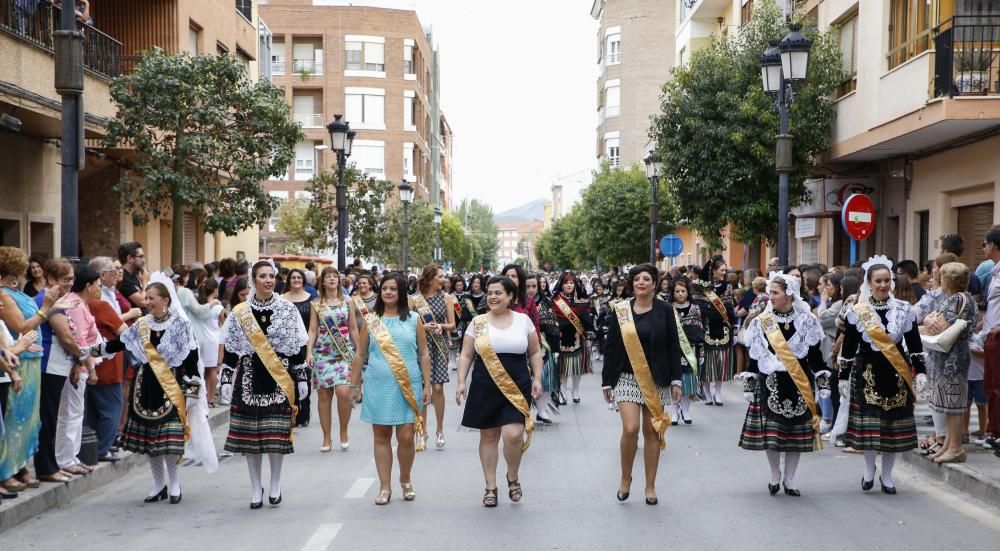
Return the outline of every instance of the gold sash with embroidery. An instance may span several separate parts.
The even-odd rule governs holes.
[[[429,315],[432,320],[436,323],[442,323],[437,320],[424,296],[418,292],[410,298],[416,310],[420,315],[421,319],[425,319]],[[430,337],[439,351],[444,357],[448,358],[448,348],[443,331],[439,335],[428,331],[426,336]],[[445,299],[447,308],[447,294]]]
[[[354,359],[354,352],[344,338],[332,317],[328,312],[330,307],[323,305],[318,301],[310,303],[315,310],[320,322],[324,326],[341,355],[348,364],[352,363]]]
[[[521,447],[522,452],[526,451],[530,446],[534,424],[530,409],[529,403],[502,364],[492,346],[489,336],[487,313],[474,317],[473,323],[476,351],[482,359],[490,376],[506,399],[524,415],[526,438]]]
[[[633,372],[641,391],[646,406],[650,413],[653,426],[659,435],[660,449],[665,449],[666,444],[665,433],[671,422],[671,415],[665,411],[658,391],[638,336],[632,314],[632,300],[623,300],[615,305],[615,311],[620,327],[623,341]]]
[[[562,295],[557,295],[552,300],[553,304],[555,304],[563,314],[570,322],[581,337],[585,334],[585,332],[581,321]]]
[[[675,317],[680,347],[685,359],[686,359],[695,377],[698,377],[698,360],[694,349],[691,345],[684,331],[682,319],[676,308],[671,306]]]
[[[421,412],[421,406],[416,397],[410,379],[407,367],[398,348],[389,332],[378,315],[366,310],[365,321],[368,329],[369,337],[375,340],[387,362],[389,367],[397,381],[404,398],[415,414],[414,428],[415,434],[420,435],[424,434],[424,422]],[[415,451],[419,452],[424,450],[423,438],[417,437],[415,441]]]
[[[725,305],[719,296],[712,290],[706,288],[704,295],[708,302],[710,302],[713,306],[720,314],[727,326],[731,326],[732,324],[729,318]]]
[[[885,330],[878,314],[867,301],[856,303],[853,308],[861,323],[865,332],[874,344],[894,368],[899,376],[906,384],[915,400],[916,394],[909,365],[905,360],[897,347]]]
[[[362,318],[368,317],[369,311],[367,305],[364,300],[360,295],[355,295],[353,298],[354,303],[360,314]]]
[[[809,409],[812,417],[812,425],[814,432],[814,449],[822,449],[822,439],[820,433],[820,420],[813,390],[809,380],[798,359],[792,351],[780,329],[778,322],[770,312],[765,312],[758,317],[762,329],[776,355],[785,367],[796,387]]]
[[[186,398],[172,370],[150,340],[150,328],[146,317],[137,319],[138,334],[151,369],[165,394],[176,409],[184,429],[184,440],[188,440],[190,433],[186,413]]]
[[[465,301],[465,305],[468,311],[471,315],[475,316],[477,311],[475,306],[473,302],[470,298],[466,298]]]
[[[290,423],[294,426],[298,411],[298,407],[295,403],[296,389],[296,384],[280,359],[255,318],[248,302],[242,302],[232,309],[232,314],[236,318],[263,365],[285,395],[292,409]],[[294,434],[290,433],[290,441]]]

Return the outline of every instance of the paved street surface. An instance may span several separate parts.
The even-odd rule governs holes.
[[[694,406],[694,425],[671,427],[657,485],[661,504],[654,507],[643,504],[640,452],[630,501],[617,503],[619,420],[600,399],[599,375],[584,376],[582,404],[565,406],[556,426],[537,431],[520,473],[525,495],[521,504],[509,503],[500,463],[500,507],[488,510],[480,505],[484,485],[477,455],[478,434],[458,427],[461,412],[453,403],[454,382],[448,385],[447,448],[418,454],[414,470],[415,502],[404,502],[397,482],[390,505],[379,508],[372,503],[378,491],[369,426],[353,418],[350,451],[320,454],[320,429],[314,412],[312,425],[296,432],[295,453],[285,460],[282,505],[251,511],[246,466],[241,456],[226,458],[213,476],[194,466],[182,468],[183,500],[179,505],[141,503],[152,481],[147,469],[138,469],[125,478],[6,532],[0,541],[2,551],[44,550],[277,549],[284,551],[339,549],[483,549],[498,550],[682,548],[703,550],[722,549],[926,549],[950,548],[958,541],[967,549],[995,549],[1000,535],[1000,512],[896,464],[897,496],[860,492],[862,457],[831,448],[803,456],[797,476],[802,498],[767,495],[768,471],[763,453],[743,451],[736,446],[745,408],[737,385],[727,386],[725,407]],[[219,450],[225,437],[225,426],[215,433]]]

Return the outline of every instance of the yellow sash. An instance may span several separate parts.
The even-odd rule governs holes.
[[[682,352],[696,378],[698,374],[698,361],[697,356],[684,331],[682,319],[676,308],[671,306],[675,317],[680,346]]]
[[[720,314],[727,326],[731,326],[731,322],[728,315],[725,305],[719,296],[712,290],[707,288],[704,292],[705,297]]]
[[[360,314],[362,318],[368,317],[369,311],[367,305],[364,300],[360,295],[355,295],[353,298],[354,303]]]
[[[422,319],[429,315],[434,322],[439,323],[432,311],[427,301],[423,295],[418,292],[410,298],[416,310],[420,315]],[[448,358],[448,348],[443,333],[439,334],[434,334],[428,331],[427,334],[435,344],[439,351],[444,357]],[[447,294],[446,296],[446,309],[447,307]]]
[[[869,302],[863,301],[854,305],[854,311],[872,342],[890,363],[907,386],[915,399],[916,395],[911,374],[910,367],[902,356],[897,346],[885,331],[880,318]]]
[[[378,315],[369,311],[365,316],[365,321],[368,328],[369,336],[375,340],[395,377],[405,400],[414,412],[415,416],[414,428],[415,434],[420,435],[424,434],[424,422],[421,412],[421,406],[416,397],[410,380],[408,370],[399,350],[381,319]],[[423,440],[420,436],[415,439],[415,451],[419,452],[424,450]]]
[[[295,383],[274,350],[257,321],[254,317],[248,302],[242,302],[232,309],[232,314],[236,318],[265,368],[285,395],[292,409],[290,421],[293,427],[298,413],[298,408],[295,403],[296,387]],[[293,439],[292,432],[289,440]]]
[[[184,439],[188,440],[190,435],[186,412],[186,399],[172,370],[150,340],[150,329],[146,317],[137,319],[138,333],[151,369],[164,392],[177,411],[184,430]]]
[[[582,337],[585,333],[582,323],[571,307],[561,295],[557,295],[552,300],[553,304],[555,304],[563,314],[571,323],[579,335]]]
[[[524,416],[526,438],[521,447],[522,453],[529,448],[531,442],[534,423],[528,402],[520,390],[507,372],[493,348],[489,336],[487,313],[474,317],[473,322],[476,351],[482,359],[491,378],[509,402],[517,408]]]
[[[331,325],[333,321],[332,314],[327,315],[330,307],[321,304],[319,300],[310,303],[316,312],[320,322],[326,329],[331,339],[344,359],[348,364],[352,363],[354,359],[354,352],[344,338],[335,322]]]
[[[632,314],[632,301],[623,299],[614,306],[620,327],[623,341],[632,369],[641,391],[645,404],[650,413],[653,425],[659,436],[661,450],[665,449],[666,444],[665,433],[671,422],[671,415],[665,411],[637,333]]]
[[[762,329],[776,355],[785,367],[800,394],[803,398],[811,413],[814,433],[814,449],[822,449],[822,440],[819,428],[819,418],[814,394],[811,384],[798,359],[792,351],[780,329],[778,324],[772,313],[766,312],[757,317]]]

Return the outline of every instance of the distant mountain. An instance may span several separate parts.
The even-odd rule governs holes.
[[[528,203],[494,215],[494,220],[498,222],[524,220],[544,220],[544,209],[547,199],[538,199]]]

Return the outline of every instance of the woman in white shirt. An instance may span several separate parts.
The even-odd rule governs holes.
[[[462,425],[480,430],[480,458],[486,482],[483,504],[489,508],[497,505],[496,471],[499,458],[498,443],[503,438],[510,501],[521,501],[522,489],[517,476],[523,453],[529,445],[533,422],[529,407],[532,399],[541,396],[542,354],[533,323],[528,316],[509,309],[516,299],[517,287],[509,277],[495,276],[488,281],[486,295],[489,312],[475,317],[466,333],[459,362],[456,401],[460,405],[467,396]],[[467,393],[466,380],[474,360],[475,367]]]

